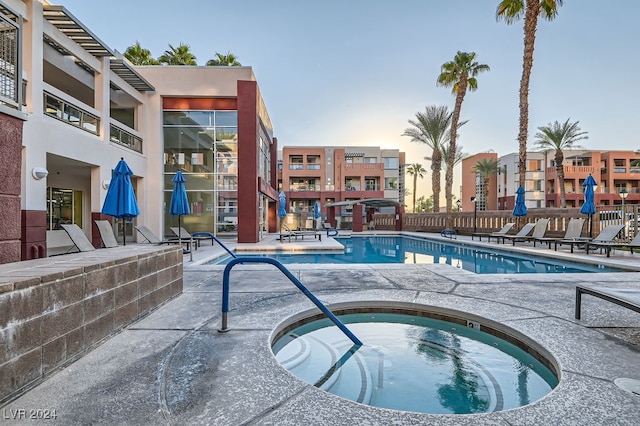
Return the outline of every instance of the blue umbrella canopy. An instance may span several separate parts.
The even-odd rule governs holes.
[[[594,187],[598,184],[590,173],[583,183],[585,200],[583,204],[580,209],[580,213],[584,214],[591,215],[595,214],[596,210],[595,203],[595,192]]]
[[[284,217],[287,215],[286,200],[286,195],[284,191],[280,191],[278,198],[279,202],[278,213],[278,217]]]
[[[129,219],[136,217],[140,214],[130,177],[133,173],[122,157],[113,171],[112,176],[102,209],[102,213],[116,218]]]
[[[512,215],[515,216],[527,216],[527,208],[525,202],[525,196],[524,198],[525,191],[521,186],[517,188],[516,195],[515,206]]]
[[[191,213],[189,203],[187,196],[185,185],[186,180],[183,175],[181,171],[177,171],[175,175],[172,179],[174,186],[170,202],[170,206],[169,211],[171,215],[176,215],[180,217],[182,215],[187,215]]]

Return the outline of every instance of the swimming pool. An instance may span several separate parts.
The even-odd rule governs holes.
[[[418,315],[372,311],[372,312],[340,315],[340,319],[364,342],[363,346],[353,346],[343,333],[324,318],[296,326],[276,339],[272,347],[274,354],[283,367],[299,378],[323,390],[360,403],[384,408],[438,414],[467,414],[492,412],[515,408],[534,402],[550,392],[558,383],[558,379],[551,369],[554,364],[534,349],[511,336],[513,343],[467,325]],[[505,336],[506,328],[500,333]]]
[[[291,252],[249,253],[243,252],[241,256],[267,256],[276,259],[284,264],[363,264],[406,263],[421,264],[448,264],[469,271],[480,274],[543,273],[611,272],[621,272],[617,270],[600,266],[566,262],[553,259],[517,254],[505,251],[480,249],[474,246],[400,236],[365,236],[335,239],[345,247],[344,252]],[[232,258],[228,257],[216,259],[211,264],[225,264]]]

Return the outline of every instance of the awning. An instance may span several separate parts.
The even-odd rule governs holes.
[[[395,207],[401,204],[399,202],[391,199],[381,198],[372,198],[370,199],[364,199],[344,201],[334,203],[330,204],[325,204],[325,207],[337,207],[352,206],[356,204],[362,204],[366,206],[371,208],[390,207]]]

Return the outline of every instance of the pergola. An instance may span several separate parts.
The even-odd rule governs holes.
[[[353,218],[362,217],[363,207],[366,207],[367,215],[367,223],[371,220],[375,210],[382,207],[395,207],[396,217],[396,231],[401,224],[401,216],[404,212],[404,206],[397,201],[385,198],[369,198],[336,202],[331,204],[326,204],[325,207],[327,210],[327,221],[331,223],[332,227],[336,225],[335,216],[335,209],[338,207],[353,207]],[[361,232],[363,229],[361,220],[353,220],[353,232]]]

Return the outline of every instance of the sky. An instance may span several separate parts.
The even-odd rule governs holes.
[[[415,115],[430,105],[446,105],[453,111],[454,99],[450,89],[435,85],[443,64],[453,59],[457,51],[475,52],[477,62],[488,65],[491,71],[478,75],[478,91],[466,93],[460,119],[469,121],[459,132],[458,143],[468,155],[493,150],[500,156],[518,151],[519,84],[522,71],[523,21],[508,25],[494,18],[498,0],[269,0],[181,0],[57,0],[50,3],[64,6],[110,48],[123,52],[137,41],[156,58],[181,43],[188,44],[202,66],[217,53],[233,52],[242,64],[253,68],[280,146],[362,145],[395,147],[407,153],[406,163],[420,163],[429,171],[429,148],[401,135]],[[565,0],[554,22],[539,20],[529,98],[529,149],[534,150],[532,139],[538,127],[557,121],[578,121],[581,129],[588,132],[589,139],[581,142],[583,148],[597,150],[640,150],[634,125],[640,114],[640,86],[631,79],[640,67],[637,44],[640,40],[640,0],[617,0],[611,3],[594,0]],[[430,193],[430,176],[420,186]]]

